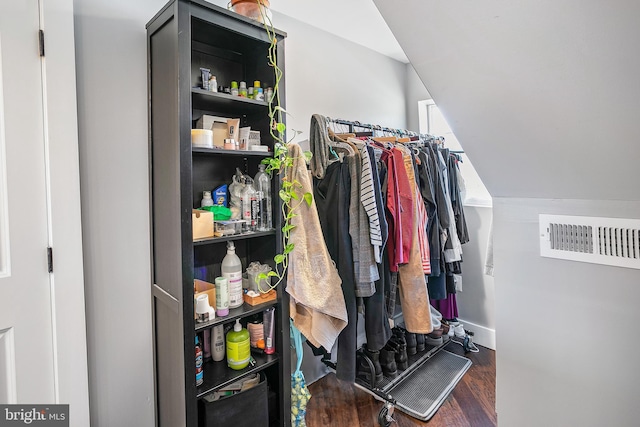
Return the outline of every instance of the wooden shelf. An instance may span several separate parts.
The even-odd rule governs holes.
[[[272,152],[253,151],[241,150],[227,150],[220,148],[212,148],[192,147],[192,154],[217,155],[237,156],[244,157],[260,157],[264,158],[273,156]]]
[[[233,370],[227,366],[226,360],[219,362],[210,361],[203,364],[204,374],[204,380],[203,384],[197,387],[197,398],[200,398],[214,391],[230,384],[240,379],[245,376],[258,372],[278,362],[279,358],[277,354],[268,355],[264,354],[251,353],[256,362],[254,366],[250,365],[241,370]]]
[[[237,308],[229,310],[229,315],[222,317],[217,317],[210,321],[202,323],[195,323],[195,331],[197,332],[217,325],[231,322],[237,319],[242,318],[262,312],[265,310],[278,304],[278,300],[274,300],[265,303],[253,306],[246,303]]]
[[[231,241],[241,240],[248,239],[265,236],[275,235],[276,233],[274,229],[267,231],[248,232],[240,234],[202,239],[194,240],[193,243],[194,246],[199,246]]]
[[[260,101],[248,98],[241,97],[219,92],[212,92],[199,88],[191,88],[192,93],[193,107],[197,109],[219,111],[221,108],[230,113],[248,113],[262,111],[266,116],[268,109],[268,103],[264,101]]]

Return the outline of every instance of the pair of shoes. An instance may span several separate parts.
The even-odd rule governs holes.
[[[417,352],[417,337],[415,333],[407,332],[406,331],[405,336],[407,347],[407,354],[410,355],[415,355]]]
[[[369,350],[365,345],[363,348],[362,354],[359,360],[357,372],[357,377],[365,381],[374,387],[382,381],[383,377],[383,373],[382,366],[380,362],[380,351]],[[373,374],[371,370],[371,366],[366,359],[368,358],[372,363],[373,365]]]
[[[416,334],[416,342],[417,340],[416,348],[418,352],[421,352],[425,350],[426,349],[425,342],[425,335],[423,334]]]
[[[444,332],[444,328],[442,326],[439,328],[435,329],[430,333],[425,335],[425,339],[427,344],[433,346],[437,346],[443,344],[444,341],[443,336]]]
[[[394,351],[396,364],[398,369],[404,370],[408,368],[407,341],[406,343],[405,332],[403,329],[397,327],[393,329],[393,334],[389,341],[384,348]]]
[[[382,371],[384,376],[391,379],[395,378],[397,375],[396,352],[387,344],[384,348],[380,350],[380,362]]]
[[[448,334],[449,338],[455,337],[459,338],[463,338],[467,335],[465,330],[464,329],[464,325],[457,321],[448,321],[448,325],[449,329]]]

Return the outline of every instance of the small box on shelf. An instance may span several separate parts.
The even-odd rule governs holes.
[[[266,293],[257,293],[253,291],[250,291],[244,294],[244,301],[248,304],[253,306],[276,300],[277,294],[275,290],[271,290]]]
[[[203,294],[207,294],[208,296],[209,305],[213,308],[215,308],[216,299],[215,292],[215,285],[209,282],[197,279],[194,279],[194,302],[198,296]]]
[[[193,240],[203,239],[210,238],[214,236],[214,230],[213,213],[208,211],[193,209],[192,212],[192,218]]]

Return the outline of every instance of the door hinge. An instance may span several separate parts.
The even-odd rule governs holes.
[[[39,30],[39,52],[41,57],[44,57],[45,55],[44,33],[44,31],[43,30]]]
[[[48,267],[48,271],[49,273],[53,273],[53,251],[52,247],[47,247],[47,253]]]

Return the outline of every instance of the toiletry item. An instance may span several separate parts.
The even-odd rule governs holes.
[[[214,205],[228,207],[227,202],[227,185],[225,184],[220,186],[215,189],[214,190]]]
[[[249,99],[253,99],[254,97],[254,89],[253,87],[249,87],[247,90],[247,96]]]
[[[272,98],[273,98],[274,94],[273,88],[269,87],[266,89],[265,96],[265,101],[270,102],[271,102]]]
[[[249,332],[250,336],[250,344],[252,348],[257,348],[264,349],[264,330],[263,323],[258,321],[259,320],[255,320],[247,324],[247,328]],[[259,345],[260,342],[263,345]]]
[[[203,354],[198,335],[196,335],[195,340],[195,355],[196,377],[196,386],[202,385],[204,380],[203,359]]]
[[[247,98],[248,93],[247,90],[246,82],[242,81],[241,80],[238,94],[241,97]]]
[[[257,227],[259,231],[266,231],[272,228],[271,180],[271,177],[266,172],[266,165],[262,164],[258,164],[259,170],[254,179],[254,185],[257,191],[262,192],[263,196],[260,203],[261,212],[260,213],[260,217],[262,220],[262,224],[259,219]]]
[[[231,83],[230,94],[234,96],[238,96],[239,94],[238,86],[238,82],[236,81],[232,81]]]
[[[206,129],[191,129],[191,141],[193,147],[206,148],[213,148],[213,131]]]
[[[218,88],[216,76],[211,75],[209,78],[209,81],[208,86],[209,86],[208,90],[212,92],[217,92],[218,90]]]
[[[267,354],[271,354],[275,353],[275,309],[274,307],[265,310],[263,320],[264,327],[265,347],[264,352]]]
[[[230,138],[228,138],[224,140],[224,149],[227,150],[235,150],[237,149],[237,145],[235,140]]]
[[[249,138],[251,130],[251,127],[241,127],[239,130],[239,149],[242,150],[249,150]]]
[[[265,100],[264,93],[262,88],[257,88],[257,92],[254,91],[254,98],[259,101],[263,101]]]
[[[204,68],[200,68],[201,73],[202,85],[202,89],[207,90],[209,90],[210,69]]]
[[[229,283],[227,277],[218,277],[215,279],[216,295],[216,312],[219,317],[226,317],[229,313]]]
[[[240,370],[248,366],[250,359],[250,339],[249,332],[241,326],[240,319],[237,319],[232,331],[227,333],[226,342],[227,363],[230,368],[236,370]]]
[[[254,89],[254,93],[255,93],[257,89],[261,87],[260,83],[261,82],[256,80],[255,82],[254,80],[254,86],[253,84]]]
[[[209,312],[210,308],[208,296],[207,294],[202,294],[197,297],[196,302],[196,307],[195,309],[197,317],[196,320],[199,324],[200,323],[206,322],[210,320]]]
[[[211,196],[211,192],[209,191],[204,191],[203,193],[203,197],[201,201],[201,207],[209,206],[213,206],[214,203],[212,198]]]
[[[205,360],[206,359],[211,357],[211,348],[212,350],[211,341],[211,330],[206,328],[203,332],[203,341],[204,347],[203,352]]]
[[[222,276],[228,280],[229,298],[229,308],[236,308],[242,306],[243,302],[242,275],[242,266],[240,258],[236,255],[234,241],[227,242],[227,254],[223,259],[221,267]]]
[[[242,218],[243,220],[247,221],[249,231],[255,231],[257,223],[256,219],[258,212],[259,207],[256,202],[256,193],[251,178],[246,178],[244,188],[241,194]]]
[[[218,325],[213,328],[211,336],[211,349],[212,357],[213,361],[218,362],[224,360],[225,356],[225,346],[224,325]]]
[[[231,94],[231,88],[227,86],[223,87],[224,86],[220,86],[219,91],[223,92],[224,93]]]
[[[228,134],[228,138],[233,139],[231,140],[238,141],[239,139],[239,131],[240,119],[228,119],[227,122]]]

